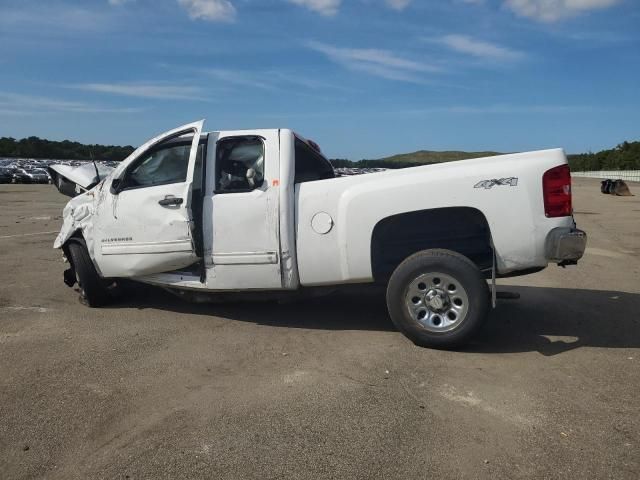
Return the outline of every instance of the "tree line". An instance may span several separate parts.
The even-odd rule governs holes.
[[[133,146],[93,145],[87,145],[67,140],[61,141],[52,141],[33,136],[19,140],[9,137],[4,137],[0,138],[0,157],[17,158],[30,158],[43,159],[88,160],[93,158],[97,160],[120,161],[124,159],[134,151]]]
[[[422,162],[420,163],[409,161],[373,160],[366,160],[353,161],[346,159],[329,159],[334,168],[385,168],[392,169],[405,168],[431,164],[436,162]]]
[[[621,170],[640,170],[640,141],[632,142],[625,141],[612,149],[602,151],[595,153],[588,153],[572,155],[568,156],[570,166],[573,171]]]
[[[35,158],[81,160],[87,160],[93,158],[97,160],[120,161],[124,159],[134,151],[134,147],[130,146],[96,145],[88,145],[67,140],[61,141],[52,141],[33,136],[19,140],[9,137],[0,137],[0,157],[15,158]],[[573,171],[614,170],[640,170],[640,141],[632,142],[625,141],[614,148],[594,153],[573,154],[568,156],[570,166]],[[333,166],[337,168],[343,167],[350,168],[403,168],[440,162],[410,161],[387,159],[374,160],[366,159],[355,161],[344,159],[330,159]]]
[[[632,142],[625,141],[614,148],[600,151],[595,153],[569,154],[568,160],[572,171],[622,170],[640,170],[640,141]],[[333,166],[337,168],[373,168],[378,167],[396,169],[436,163],[440,163],[443,161],[408,161],[388,160],[384,159],[380,160],[366,160],[352,161],[345,159],[330,159]],[[471,156],[475,152],[469,152]],[[460,158],[464,158],[464,151],[463,154]],[[405,155],[405,157],[410,157],[410,155]]]

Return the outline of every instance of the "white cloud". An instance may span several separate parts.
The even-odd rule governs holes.
[[[358,49],[337,47],[318,42],[309,42],[307,47],[324,54],[331,60],[353,70],[363,71],[372,75],[388,79],[420,83],[425,80],[419,74],[424,73],[433,73],[443,71],[439,67],[409,59],[402,58],[387,50],[377,49]]]
[[[342,85],[334,84],[301,75],[299,70],[293,71],[289,71],[281,69],[273,70],[239,70],[216,68],[207,68],[198,71],[218,81],[220,87],[244,87],[257,88],[265,91],[277,93],[285,90],[291,92],[291,86],[302,87],[293,92],[302,94],[301,90],[324,90],[329,89],[347,91],[351,91]]]
[[[265,72],[266,75],[273,79],[275,83],[278,87],[282,87],[283,83],[297,86],[303,89],[316,91],[319,90],[335,90],[347,92],[353,92],[352,89],[341,84],[326,82],[313,77],[301,76],[298,70],[296,73],[284,71],[280,69]]]
[[[87,91],[142,98],[173,100],[194,100],[201,101],[207,99],[202,97],[203,92],[201,88],[197,87],[182,85],[154,84],[126,83],[87,83],[85,84],[69,85],[69,88],[73,88]]]
[[[335,15],[338,11],[341,4],[341,0],[288,0],[289,2],[299,6],[305,7],[322,15],[326,16],[330,16]]]
[[[108,3],[111,5],[115,6],[119,6],[129,2],[133,0],[108,0]]]
[[[77,113],[135,113],[142,110],[135,108],[113,108],[79,102],[46,97],[4,92],[0,92],[0,110],[4,113],[22,114],[26,115],[34,113],[68,112]]]
[[[232,3],[228,0],[178,0],[178,2],[182,7],[186,9],[189,15],[193,19],[199,19],[213,21],[233,21],[236,15],[236,10]]]
[[[98,10],[64,4],[54,5],[25,2],[16,8],[5,8],[0,0],[0,30],[16,30],[23,33],[29,30],[35,30],[40,34],[47,32],[54,32],[61,35],[69,34],[71,32],[84,31],[93,32],[106,29],[110,26],[110,19],[101,14]]]
[[[396,10],[401,11],[405,9],[412,1],[413,0],[385,0],[385,3],[390,7]]]
[[[506,5],[518,15],[545,22],[554,22],[564,18],[576,15],[586,11],[610,7],[620,2],[620,0],[506,0]]]
[[[454,51],[485,59],[504,61],[513,61],[524,58],[524,53],[502,46],[493,43],[482,41],[472,37],[464,35],[451,34],[441,37],[438,41]]]

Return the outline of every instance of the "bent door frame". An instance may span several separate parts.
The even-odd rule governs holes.
[[[96,204],[95,227],[96,241],[93,246],[96,263],[103,276],[119,278],[161,273],[186,266],[196,261],[195,249],[193,238],[192,186],[196,157],[204,120],[200,120],[168,131],[153,138],[140,147],[119,166],[102,186]],[[128,190],[118,191],[112,188],[116,182],[123,179],[131,166],[147,152],[163,142],[187,134],[193,134],[190,150],[186,177],[184,183],[139,187],[140,193],[144,187],[155,196],[166,194],[184,199],[183,203],[171,208],[171,214],[174,218],[165,238],[151,235],[144,227],[136,229],[136,225],[129,225],[120,218],[121,225],[117,225],[120,211],[122,218],[126,211],[121,198]],[[123,230],[132,234],[123,234]],[[154,210],[154,214],[162,213]]]

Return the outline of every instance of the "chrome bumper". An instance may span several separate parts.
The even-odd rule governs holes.
[[[587,239],[587,235],[584,231],[574,228],[562,227],[552,229],[547,236],[545,246],[545,254],[547,259],[552,262],[557,262],[561,264],[569,264],[576,263],[583,255],[585,251]]]

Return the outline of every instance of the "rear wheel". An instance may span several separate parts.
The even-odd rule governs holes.
[[[85,246],[79,243],[74,242],[69,245],[69,252],[79,288],[81,303],[85,304],[91,307],[99,307],[107,304],[110,298],[107,284],[98,274]]]
[[[398,329],[417,345],[429,347],[449,348],[465,343],[475,334],[485,321],[489,307],[489,292],[487,283],[477,266],[466,257],[455,252],[447,250],[425,250],[408,257],[397,267],[390,279],[387,289],[387,304],[391,318]]]

